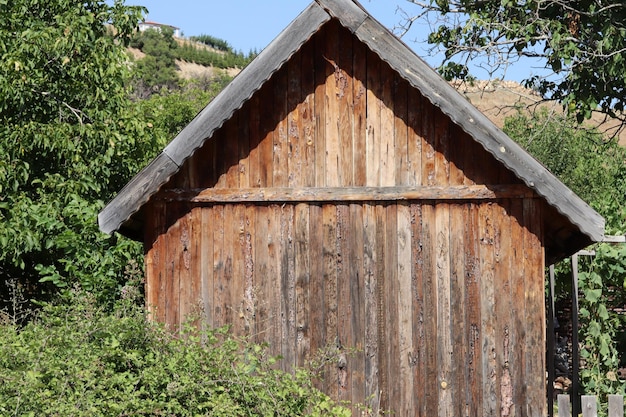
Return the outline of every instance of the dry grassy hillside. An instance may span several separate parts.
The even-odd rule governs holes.
[[[457,82],[453,82],[454,87],[473,104],[491,119],[497,126],[502,127],[506,117],[513,115],[520,109],[531,113],[540,108],[546,108],[557,113],[563,113],[561,105],[553,101],[545,101],[534,91],[526,88],[516,82],[510,81],[478,81],[472,84]],[[613,134],[620,121],[612,120],[606,121],[603,115],[597,114],[584,125],[593,126],[598,126],[601,131],[605,131],[609,134]],[[626,132],[622,131],[619,135],[619,140],[622,145],[626,145]]]

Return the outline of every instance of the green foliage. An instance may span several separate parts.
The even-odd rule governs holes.
[[[586,393],[600,396],[606,403],[606,396],[610,394],[624,394],[626,389],[624,382],[619,380],[616,372],[620,365],[620,354],[617,344],[620,329],[626,324],[624,318],[615,313],[615,307],[622,307],[626,302],[626,247],[622,245],[599,244],[595,246],[596,255],[589,261],[584,261],[579,275],[579,287],[582,293],[580,300],[580,317],[581,325],[580,332],[583,342],[580,353],[584,365],[581,371],[581,383]]]
[[[139,49],[147,55],[144,58],[137,60],[134,67],[134,74],[135,88],[144,90],[148,89],[157,91],[161,88],[172,89],[177,87],[179,82],[176,72],[176,65],[175,60],[177,56],[176,52],[178,45],[173,37],[173,29],[164,27],[160,30],[150,29],[137,33],[133,38],[130,45]]]
[[[408,0],[422,7],[421,16],[426,22],[437,22],[428,39],[430,43],[439,46],[446,53],[441,68],[447,78],[464,78],[470,74],[469,65],[479,60],[482,69],[487,69],[489,77],[502,76],[508,67],[523,58],[531,58],[534,65],[538,61],[552,77],[528,75],[527,85],[536,87],[539,92],[563,103],[565,109],[577,118],[579,122],[591,116],[592,112],[598,109],[610,115],[622,112],[626,101],[626,60],[623,52],[626,47],[626,4],[622,2],[604,2],[582,1],[552,2],[529,0],[480,1],[452,0]],[[407,19],[407,26],[421,19]]]
[[[15,282],[28,299],[40,300],[59,290],[65,290],[76,283],[96,294],[101,302],[111,302],[127,278],[125,270],[130,261],[142,258],[142,246],[118,236],[106,236],[98,231],[97,214],[108,201],[175,136],[224,85],[228,79],[205,80],[203,85],[190,84],[170,96],[157,94],[147,101],[131,101],[128,86],[131,75],[125,49],[144,9],[124,6],[120,1],[110,5],[103,1],[74,2],[67,0],[42,1],[21,0],[8,3],[1,3],[0,36],[3,58],[0,62],[0,93],[4,99],[0,103],[0,238],[1,308],[8,307],[5,282]],[[151,35],[144,39],[144,49],[173,61],[172,44],[165,45]],[[114,24],[115,30],[106,28]]]
[[[218,50],[226,52],[232,52],[232,49],[228,42],[222,39],[211,36],[211,35],[202,34],[198,36],[192,36],[190,39],[193,41],[201,43]]]
[[[266,347],[231,338],[226,329],[199,331],[192,327],[187,328],[177,337],[147,320],[143,310],[134,304],[132,292],[129,288],[113,313],[103,311],[88,293],[72,290],[63,303],[46,306],[38,317],[22,328],[9,324],[0,325],[0,414],[31,416],[191,416],[350,416],[350,411],[337,405],[313,387],[311,372],[301,369],[290,375],[275,369],[276,358],[268,357]]]
[[[42,291],[65,287],[74,282],[81,282],[84,287],[100,291],[104,300],[116,291],[124,277],[124,267],[128,260],[139,255],[142,251],[136,244],[99,234],[96,217],[104,199],[111,198],[156,151],[145,124],[130,112],[127,87],[128,69],[125,48],[143,9],[125,6],[119,0],[110,5],[103,1],[76,2],[67,0],[42,1],[18,0],[0,3],[0,50],[3,58],[0,62],[0,164],[0,270],[3,280],[16,280],[30,297],[42,298]],[[107,29],[111,23],[116,30]]]
[[[225,52],[219,51],[212,51],[192,43],[184,43],[177,51],[177,58],[188,62],[192,62],[200,65],[217,67],[222,69],[233,68],[243,68],[256,57],[256,52],[250,52],[247,56],[240,52],[235,52],[230,50]]]
[[[617,233],[625,227],[625,212],[621,205],[626,197],[626,151],[613,141],[606,141],[596,129],[584,129],[565,116],[549,113],[544,109],[531,117],[522,113],[506,119],[503,130],[540,161],[554,174],[578,195],[607,219],[607,231]]]

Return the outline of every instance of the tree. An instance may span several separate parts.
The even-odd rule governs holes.
[[[150,96],[146,92],[153,92],[163,88],[171,90],[177,88],[179,84],[179,80],[176,71],[176,64],[175,60],[177,56],[176,52],[178,45],[173,37],[173,29],[169,27],[163,27],[159,30],[151,29],[136,33],[131,42],[131,46],[135,47],[141,50],[146,56],[136,61],[134,67],[134,75],[135,93],[140,96]]]
[[[405,14],[404,31],[408,30],[414,22],[433,22],[428,42],[446,52],[439,70],[447,79],[470,77],[470,63],[479,62],[491,76],[505,72],[508,67],[523,58],[532,58],[544,64],[549,76],[531,75],[525,81],[526,85],[537,89],[543,96],[560,101],[568,112],[575,115],[579,122],[590,117],[593,111],[599,110],[610,116],[626,121],[622,112],[626,103],[626,3],[614,0],[585,1],[537,0],[493,0],[479,1],[457,0],[406,0],[422,8],[417,15]]]
[[[28,297],[40,298],[47,282],[49,290],[80,281],[86,288],[99,289],[103,299],[110,297],[119,288],[126,261],[140,253],[140,248],[128,241],[120,241],[97,232],[96,216],[105,199],[110,199],[154,153],[155,141],[147,132],[149,127],[130,112],[127,83],[129,72],[125,47],[144,9],[140,7],[126,6],[119,0],[111,5],[101,0],[13,0],[0,3],[0,165],[0,282],[17,282]],[[6,300],[5,287],[1,293]]]
[[[607,142],[597,129],[580,128],[575,121],[562,114],[551,114],[544,108],[530,115],[521,113],[506,119],[503,130],[543,164],[565,184],[607,219],[607,233],[622,233],[626,226],[626,209],[621,205],[626,197],[626,150],[614,142]]]

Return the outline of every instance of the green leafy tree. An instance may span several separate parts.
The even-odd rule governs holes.
[[[21,288],[38,298],[46,288],[52,290],[80,281],[85,287],[100,291],[103,299],[111,296],[119,286],[126,261],[141,253],[136,244],[100,234],[97,229],[96,216],[104,201],[113,196],[154,152],[155,144],[145,123],[135,117],[129,109],[127,82],[129,73],[125,47],[144,9],[125,5],[121,2],[56,0],[15,0],[0,3],[0,172],[0,271],[2,284],[8,281],[18,282]]]
[[[531,115],[520,113],[505,120],[504,131],[527,150],[579,196],[607,219],[607,231],[616,233],[624,229],[626,211],[623,207],[622,203],[626,197],[626,150],[613,141],[608,141],[597,129],[580,127],[576,122],[564,115],[551,114],[545,108]]]
[[[131,46],[135,47],[141,50],[146,56],[136,61],[134,68],[134,74],[135,90],[145,93],[139,95],[144,97],[149,96],[150,92],[158,91],[162,88],[171,89],[176,89],[179,85],[179,80],[176,71],[176,62],[178,45],[173,37],[173,29],[168,27],[162,27],[160,30],[150,29],[138,33],[132,38]]]
[[[529,75],[526,83],[548,97],[561,101],[567,110],[581,121],[597,109],[609,115],[624,118],[622,111],[626,102],[626,5],[623,1],[609,0],[594,1],[508,0],[469,1],[465,0],[407,0],[421,8],[416,14],[407,12],[403,30],[408,30],[413,23],[431,22],[431,32],[427,40],[444,51],[445,57],[439,69],[447,79],[470,77],[470,64],[478,62],[491,75],[500,74],[520,59],[529,58],[537,65],[544,65],[550,77]]]

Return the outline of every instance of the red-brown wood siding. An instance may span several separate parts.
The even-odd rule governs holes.
[[[520,185],[507,170],[348,32],[332,21],[303,46],[182,168],[146,207],[146,296],[155,318],[177,328],[197,306],[208,326],[232,325],[235,332],[269,343],[273,353],[283,355],[283,369],[304,365],[324,348],[331,347],[338,355],[324,367],[323,389],[332,396],[395,411],[397,415],[540,415],[544,407],[544,337],[542,201],[529,195],[504,198],[390,201],[351,201],[312,199],[275,202],[193,202],[190,196],[209,190],[264,189],[278,194],[286,188],[399,187],[486,185]],[[171,199],[171,189],[188,190]]]

